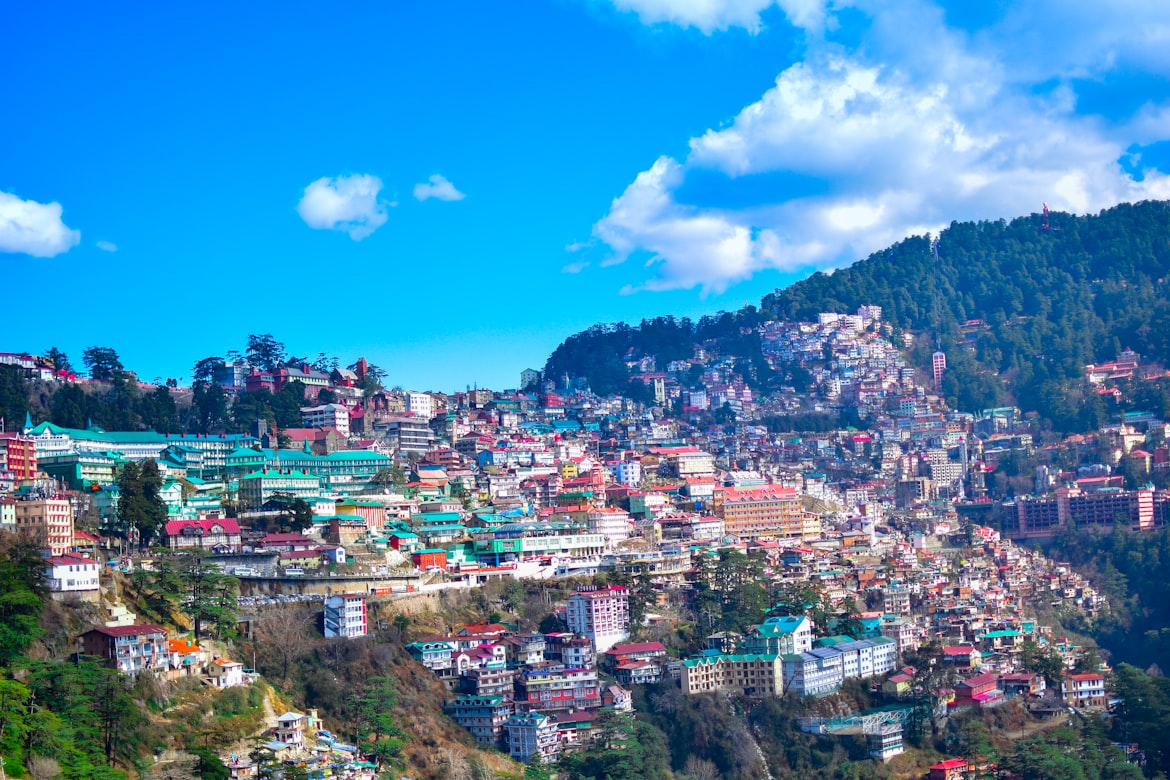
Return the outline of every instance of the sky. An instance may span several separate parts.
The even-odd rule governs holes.
[[[909,235],[938,230],[955,220],[1011,218],[1050,207],[1083,215],[1126,201],[1170,197],[1170,4],[1162,0],[990,0],[985,3],[869,0],[531,0],[525,2],[92,4],[43,2],[9,4],[0,31],[0,278],[4,280],[0,351],[65,350],[76,365],[88,345],[111,346],[140,377],[188,380],[195,360],[243,348],[249,333],[271,333],[298,356],[336,355],[345,365],[362,356],[386,370],[389,384],[440,391],[517,386],[521,369],[540,366],[564,337],[598,322],[733,311],[814,272],[844,266]]]

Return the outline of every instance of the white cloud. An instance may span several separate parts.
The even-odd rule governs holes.
[[[96,241],[96,247],[100,250],[106,252],[113,253],[118,251],[117,245],[108,241]]]
[[[780,6],[795,26],[818,31],[825,23],[826,12],[824,0],[611,0],[617,9],[635,13],[644,24],[670,24],[682,27],[694,27],[707,34],[732,28],[743,28],[754,34],[762,29],[761,12],[773,6]]]
[[[360,240],[370,235],[387,221],[387,207],[391,205],[378,197],[383,185],[379,177],[368,174],[341,175],[335,178],[323,177],[309,184],[296,207],[297,212],[310,228],[346,231],[354,241]]]
[[[12,194],[0,191],[0,252],[27,254],[36,257],[52,257],[67,251],[80,242],[80,231],[68,228],[62,221],[62,206],[56,202],[44,204],[31,200],[24,200]]]
[[[456,201],[464,199],[466,195],[455,188],[453,184],[443,176],[439,174],[434,174],[429,177],[428,182],[416,184],[413,190],[413,196],[420,201],[424,201],[430,198],[446,201]]]
[[[1124,128],[1099,117],[1077,116],[1075,96],[1066,84],[1039,88],[1016,82],[1017,76],[1001,57],[966,34],[946,28],[940,9],[923,2],[910,2],[890,11],[878,10],[861,43],[854,51],[823,41],[812,43],[806,58],[782,71],[772,88],[723,127],[692,138],[686,159],[661,158],[636,177],[594,228],[594,236],[614,250],[610,262],[621,262],[633,255],[647,255],[648,278],[624,290],[698,288],[703,292],[719,292],[759,271],[833,267],[854,260],[912,234],[936,230],[956,219],[993,219],[1037,211],[1044,200],[1057,209],[1086,213],[1127,200],[1170,197],[1170,179],[1162,172],[1147,169],[1141,182],[1128,175],[1118,163],[1131,143],[1170,138],[1170,110],[1148,105]],[[732,187],[761,188],[760,182],[793,180],[817,184],[806,192],[777,184],[748,208],[722,208],[683,186],[694,172],[727,177]]]
[[[589,267],[591,263],[585,260],[571,262],[562,267],[562,272],[569,274],[577,274]]]

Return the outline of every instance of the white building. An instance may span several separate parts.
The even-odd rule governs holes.
[[[642,466],[640,462],[634,461],[620,461],[615,463],[610,464],[609,469],[614,478],[617,483],[633,487],[640,486],[642,479]]]
[[[430,420],[434,415],[435,409],[434,398],[430,395],[426,393],[416,392],[411,391],[406,393],[406,411],[425,420]]]
[[[344,405],[333,403],[301,408],[302,420],[302,426],[309,428],[335,428],[343,437],[348,437],[350,433],[350,418],[348,409]]]
[[[610,546],[615,545],[629,538],[631,534],[631,519],[628,513],[618,509],[596,508],[589,511],[587,515],[590,533],[603,535]]]
[[[53,592],[72,592],[95,591],[99,589],[100,563],[83,556],[68,553],[60,556],[51,557],[46,560],[49,589]]]
[[[361,594],[342,594],[329,597],[324,604],[324,636],[329,637],[344,637],[349,638],[365,636],[367,632],[367,613],[365,596]]]
[[[208,666],[207,674],[213,686],[220,689],[245,685],[242,663],[223,658],[216,658]]]
[[[596,653],[603,653],[615,644],[628,638],[629,619],[628,588],[621,586],[598,587],[594,586],[581,586],[576,593],[568,598],[566,606],[566,621],[569,631],[586,636],[593,640]]]

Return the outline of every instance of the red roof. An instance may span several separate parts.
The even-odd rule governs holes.
[[[957,646],[945,647],[943,650],[944,654],[950,656],[965,655],[969,655],[975,651],[975,647],[963,645],[965,646]]]
[[[643,643],[634,643],[615,645],[605,653],[608,655],[617,655],[631,653],[655,651],[666,651],[665,646],[659,642],[645,642]]]
[[[98,565],[96,561],[80,555],[66,553],[65,555],[46,558],[46,563],[53,565],[78,565],[83,564]]]
[[[481,624],[467,624],[461,629],[460,634],[469,635],[497,634],[506,632],[508,630],[504,625],[493,623],[485,623]]]
[[[941,769],[947,770],[952,769],[963,768],[968,765],[968,761],[963,758],[956,758],[943,761],[931,766],[930,770]]]
[[[91,630],[108,636],[115,637],[134,636],[159,633],[165,635],[167,630],[160,626],[152,624],[136,624],[127,626],[96,626]]]
[[[182,533],[183,529],[193,527],[201,528],[203,533],[210,533],[213,526],[218,525],[223,529],[223,533],[232,534],[240,534],[241,530],[237,520],[232,518],[216,518],[212,519],[178,520],[169,521],[165,525],[165,531],[168,536],[176,536]]]

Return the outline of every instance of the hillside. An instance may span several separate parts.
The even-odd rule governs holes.
[[[1166,281],[1170,271],[1170,203],[1152,201],[1118,206],[1095,215],[1052,214],[1047,230],[1039,214],[1007,221],[953,223],[936,237],[911,237],[835,273],[819,273],[764,297],[760,307],[705,317],[697,322],[663,317],[636,325],[600,325],[568,338],[549,356],[545,375],[559,381],[566,375],[583,378],[599,394],[623,390],[631,378],[623,358],[654,355],[660,370],[670,360],[691,358],[697,345],[716,355],[740,357],[745,381],[766,392],[775,380],[763,359],[753,329],[769,320],[810,320],[820,312],[852,312],[865,303],[882,306],[884,322],[918,337],[909,357],[924,368],[937,344],[948,354],[948,375],[943,389],[949,403],[965,411],[1012,403],[1039,413],[1059,431],[1082,430],[1096,423],[1103,412],[1099,399],[1086,397],[1078,388],[1085,364],[1115,359],[1124,347],[1138,351],[1144,360],[1165,361],[1170,355],[1170,311]]]

